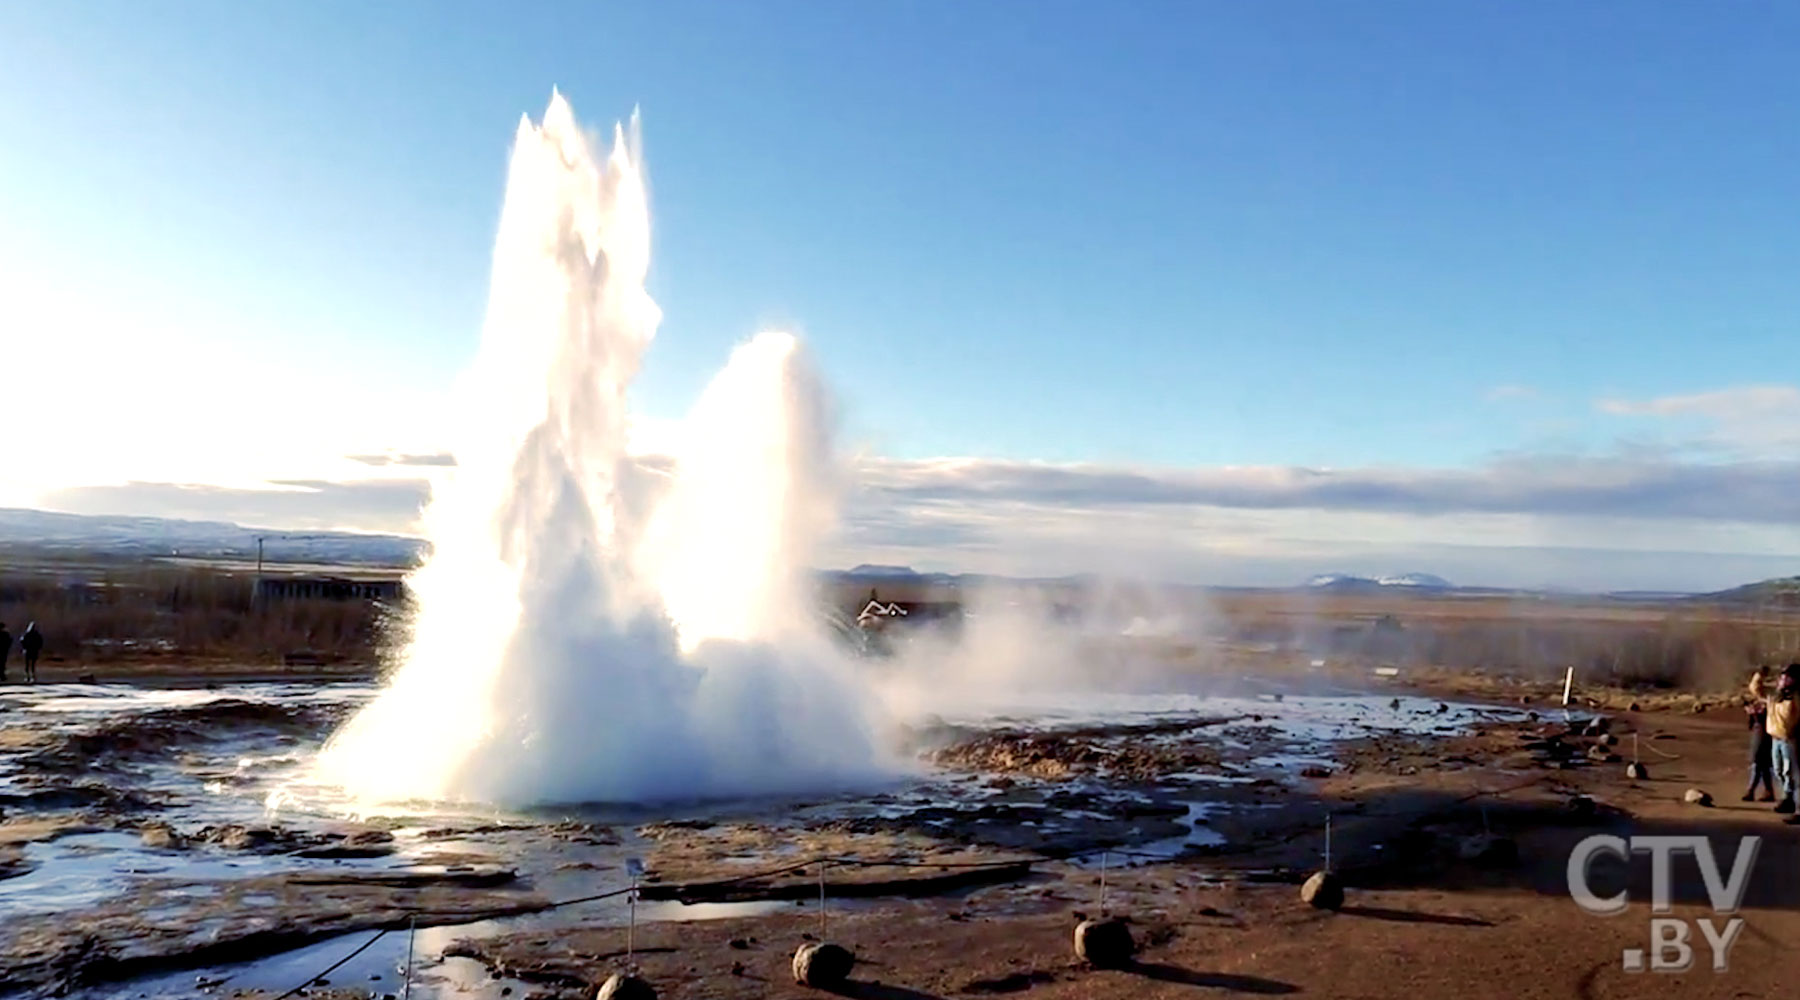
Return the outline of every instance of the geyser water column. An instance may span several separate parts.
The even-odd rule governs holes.
[[[389,687],[327,742],[311,780],[340,787],[364,804],[402,801],[477,802],[506,806],[576,802],[636,802],[826,790],[867,781],[881,772],[865,685],[815,630],[804,572],[819,531],[830,522],[834,478],[822,395],[795,339],[768,333],[742,347],[700,400],[656,504],[644,503],[645,473],[627,453],[626,390],[661,317],[643,286],[649,259],[649,213],[635,118],[602,161],[558,94],[539,125],[520,123],[493,260],[489,307],[477,360],[463,382],[455,468],[435,492],[424,518],[434,554],[410,581],[417,605],[411,634]]]

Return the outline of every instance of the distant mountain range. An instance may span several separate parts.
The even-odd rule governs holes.
[[[1800,576],[1778,578],[1745,585],[1705,596],[1707,599],[1722,602],[1785,607],[1800,607]]]
[[[263,556],[268,561],[374,566],[410,567],[418,562],[428,547],[422,539],[399,536],[334,532],[288,532],[251,528],[230,523],[127,516],[80,515],[0,507],[0,547],[42,556],[137,557],[187,557],[207,559],[255,560],[260,537],[263,541]]]

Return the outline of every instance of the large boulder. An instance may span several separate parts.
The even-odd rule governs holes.
[[[657,993],[646,981],[635,976],[620,974],[613,974],[595,988],[591,1000],[656,1000]]]
[[[1301,888],[1300,897],[1307,904],[1315,908],[1335,911],[1344,904],[1344,889],[1341,881],[1336,874],[1328,870],[1322,870],[1315,873],[1304,882]]]
[[[1684,794],[1684,801],[1689,804],[1705,807],[1713,806],[1713,800],[1710,794],[1700,789],[1694,788],[1688,788]]]
[[[795,981],[801,985],[830,990],[841,986],[847,979],[855,963],[854,955],[848,950],[838,945],[826,942],[803,944],[795,953],[792,966]]]
[[[1077,924],[1074,933],[1074,949],[1077,957],[1097,968],[1118,968],[1130,963],[1135,953],[1135,942],[1126,923],[1118,919],[1084,920]]]
[[[1644,765],[1638,762],[1633,762],[1627,766],[1626,775],[1629,779],[1636,780],[1647,780],[1647,770]]]

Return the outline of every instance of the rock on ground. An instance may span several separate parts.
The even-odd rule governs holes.
[[[614,974],[597,986],[592,996],[594,1000],[656,1000],[657,993],[646,981],[634,976]]]
[[[1322,870],[1310,876],[1302,886],[1300,894],[1303,901],[1316,908],[1330,910],[1338,910],[1344,903],[1344,890],[1340,879],[1333,872]]]
[[[1123,920],[1116,919],[1083,920],[1076,927],[1074,933],[1074,949],[1077,957],[1098,968],[1117,968],[1129,963],[1135,954],[1136,946],[1129,929]]]
[[[793,961],[793,974],[796,982],[803,985],[830,990],[840,985],[847,979],[855,961],[853,954],[843,947],[826,942],[802,945],[796,952]]]

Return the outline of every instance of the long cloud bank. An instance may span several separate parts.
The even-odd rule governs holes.
[[[1769,461],[1714,463],[1652,459],[1510,458],[1472,469],[1136,468],[969,459],[910,461],[869,458],[856,463],[835,558],[844,562],[907,562],[923,568],[1051,575],[1089,570],[1128,571],[1201,582],[1279,584],[1316,571],[1378,572],[1428,570],[1468,582],[1613,588],[1695,589],[1800,571],[1800,463]],[[63,490],[46,497],[43,505],[68,511],[217,519],[281,528],[410,532],[429,493],[429,479],[402,475],[395,478],[282,481],[265,490],[139,482]],[[640,459],[644,484],[656,482],[666,460]]]
[[[1193,505],[1252,510],[1306,509],[1429,515],[1475,513],[1559,516],[1586,515],[1785,524],[1800,523],[1800,463],[1771,461],[1710,464],[1623,460],[1621,459],[1508,459],[1472,470],[1364,469],[1339,470],[1273,467],[1150,470],[969,459],[864,462],[859,479],[865,491],[897,500],[964,501],[1006,501],[1096,507],[1123,505]]]

